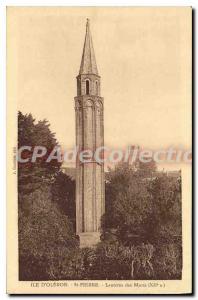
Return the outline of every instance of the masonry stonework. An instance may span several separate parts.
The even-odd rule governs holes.
[[[86,150],[91,150],[93,154],[98,147],[102,147],[104,144],[104,132],[103,109],[103,99],[100,95],[100,77],[98,73],[91,35],[90,30],[89,20],[87,20],[84,46],[79,74],[77,77],[77,97],[75,97],[76,127],[76,144],[79,152]],[[105,210],[105,198],[104,175],[104,164],[96,161],[94,157],[88,162],[81,162],[78,158],[76,162],[76,232],[80,239],[80,247],[90,247],[95,245],[100,241],[101,219]]]

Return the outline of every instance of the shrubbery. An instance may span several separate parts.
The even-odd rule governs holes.
[[[35,281],[41,279],[58,278],[63,258],[68,255],[69,251],[77,246],[78,242],[75,237],[72,224],[68,217],[60,211],[56,203],[53,202],[51,192],[51,186],[45,185],[32,193],[25,196],[19,195],[19,243],[20,280],[32,280],[33,276]]]

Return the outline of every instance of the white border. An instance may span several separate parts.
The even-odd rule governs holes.
[[[0,224],[1,234],[0,257],[1,266],[0,269],[0,285],[1,299],[7,298],[6,291],[6,247],[5,243],[6,237],[6,176],[6,103],[6,30],[6,6],[132,6],[192,6],[196,10],[198,6],[198,1],[181,1],[177,0],[173,1],[169,0],[165,1],[152,1],[144,0],[135,1],[125,0],[121,1],[117,0],[112,1],[108,0],[91,0],[81,1],[77,0],[69,1],[68,0],[46,1],[31,0],[27,1],[6,1],[2,0],[0,8],[0,56],[0,97],[0,146],[1,144],[0,151],[0,189],[1,195]],[[196,23],[194,29],[195,37],[194,41],[196,42],[197,36]],[[198,135],[197,131],[195,129],[195,141],[197,141]],[[195,286],[198,286],[198,277],[197,275]],[[198,179],[196,177],[195,186],[198,186]],[[197,85],[197,78],[194,78],[195,80],[194,84]],[[59,297],[54,295],[53,299],[57,299]],[[145,296],[138,297],[138,299],[145,298]],[[195,114],[198,113],[197,105]],[[193,67],[196,69],[198,63]],[[181,295],[176,298],[183,298]],[[198,209],[196,204],[196,214]],[[197,265],[196,261],[196,270],[198,270]],[[196,162],[196,167],[198,166],[198,162]],[[118,298],[124,298],[122,295]],[[196,44],[194,44],[195,50],[196,48]],[[196,218],[195,219],[196,226],[197,225]],[[197,201],[195,197],[194,202]],[[27,297],[23,297],[24,300]]]
[[[1,1],[4,7],[5,6],[191,6],[196,7],[196,0],[189,1],[173,0],[174,1],[168,0],[161,1],[155,0],[156,1],[142,0],[122,0],[124,1],[118,0],[86,0],[82,1],[78,0],[56,0],[58,1],[50,0],[46,0],[48,1],[42,0],[36,0],[22,1],[18,0],[12,1],[14,0],[3,0]]]
[[[1,194],[0,221],[1,238],[0,245],[0,267],[1,265],[0,272],[0,287],[1,299],[4,299],[5,295],[6,275],[6,70],[6,11],[5,7],[1,6],[0,9],[0,46],[0,89],[0,171],[0,192]]]

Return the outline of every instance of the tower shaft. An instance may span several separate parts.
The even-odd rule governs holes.
[[[78,149],[79,155],[76,162],[76,217],[76,231],[80,238],[80,247],[92,246],[96,244],[100,241],[101,219],[105,210],[105,198],[104,175],[104,164],[96,160],[93,156],[83,161],[79,153],[83,153],[95,154],[97,149],[103,147],[104,143],[103,103],[103,99],[100,95],[100,77],[98,74],[91,36],[89,26],[89,22],[87,22],[85,40],[81,64],[79,75],[77,77],[77,97],[75,97],[76,127],[76,144]]]

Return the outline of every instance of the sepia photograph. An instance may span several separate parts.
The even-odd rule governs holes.
[[[192,292],[192,195],[192,181],[191,177],[192,149],[191,131],[192,123],[192,7],[7,7],[7,122],[8,134],[7,143],[8,151],[7,162],[8,176],[7,197],[8,201],[7,210],[8,215],[7,292],[11,294],[57,294],[175,294]]]

